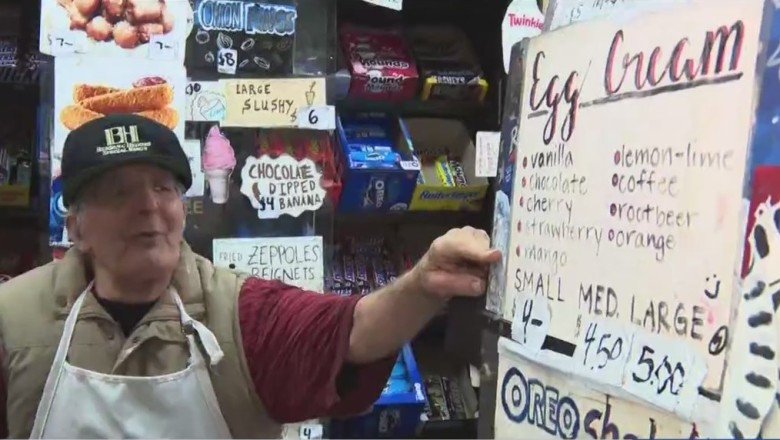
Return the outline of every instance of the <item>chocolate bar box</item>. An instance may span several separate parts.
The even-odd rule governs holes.
[[[293,59],[297,17],[297,9],[295,0],[256,1],[227,0],[193,0],[194,22],[193,29],[187,40],[187,51],[185,64],[193,79],[208,79],[215,76],[225,77],[255,77],[288,75],[293,73]]]

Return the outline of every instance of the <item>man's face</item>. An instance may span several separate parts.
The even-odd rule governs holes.
[[[104,268],[119,278],[153,276],[174,270],[178,262],[185,221],[185,209],[177,183],[172,174],[160,168],[149,165],[134,164],[120,167],[104,174],[84,189],[81,199],[83,203],[79,211],[68,218],[68,229],[79,249],[93,258],[93,263]]]

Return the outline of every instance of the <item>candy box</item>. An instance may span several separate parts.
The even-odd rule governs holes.
[[[406,32],[412,51],[418,64],[422,85],[421,99],[426,100],[445,100],[483,102],[487,91],[488,85],[471,44],[463,32],[453,26],[445,25],[426,25],[412,27]]]
[[[353,26],[347,26],[340,31],[340,39],[343,52],[352,76],[349,95],[356,97],[381,100],[408,100],[414,98],[417,92],[419,78],[416,64],[407,47],[406,43],[401,34],[393,31],[361,28]]]
[[[193,78],[208,78],[219,74],[220,76],[251,77],[292,74],[294,49],[298,14],[295,2],[291,0],[257,1],[227,0],[194,0],[194,26],[187,40],[185,65]]]
[[[410,209],[430,211],[447,210],[457,210],[476,211],[480,210],[489,184],[487,178],[475,176],[476,150],[468,129],[459,121],[455,120],[431,118],[411,118],[403,120],[410,138],[421,161],[420,177],[413,194]]]
[[[403,122],[398,118],[392,118],[382,114],[358,114],[354,115],[342,115],[337,118],[337,136],[339,143],[337,162],[342,182],[342,193],[339,205],[340,212],[382,212],[408,209],[420,170],[419,163]]]
[[[411,347],[407,344],[399,357],[397,366],[405,371],[405,375],[390,378],[386,387],[381,396],[375,403],[371,412],[361,416],[344,419],[335,419],[331,422],[329,438],[411,438],[421,425],[420,417],[424,410],[426,400],[424,386]]]

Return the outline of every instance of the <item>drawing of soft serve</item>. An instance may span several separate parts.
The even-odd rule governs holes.
[[[768,413],[771,419],[776,419],[780,413],[780,396],[777,391],[778,363],[776,354],[778,349],[778,324],[773,325],[780,302],[780,231],[774,219],[780,216],[780,203],[772,205],[771,197],[755,209],[755,224],[748,237],[750,251],[748,272],[742,283],[742,294],[734,323],[734,335],[727,361],[728,369],[725,376],[723,393],[721,397],[720,415],[713,436],[723,438],[756,438],[761,432],[765,438],[777,438],[780,431],[762,432],[762,426]]]

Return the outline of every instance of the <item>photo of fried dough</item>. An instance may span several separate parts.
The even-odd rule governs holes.
[[[129,89],[95,96],[83,100],[79,102],[83,107],[96,112],[105,114],[116,113],[136,113],[145,111],[162,109],[173,101],[173,88],[167,84],[158,84],[156,85]]]
[[[126,88],[119,88],[105,85],[85,84],[76,84],[73,89],[73,99],[74,103],[63,108],[59,116],[62,123],[68,130],[73,130],[92,120],[108,114],[125,113],[134,113],[154,120],[172,129],[176,127],[179,122],[178,112],[170,106],[174,98],[173,87],[162,78],[158,77],[144,77],[134,82],[132,87]]]
[[[60,119],[63,125],[70,130],[73,130],[90,121],[104,116],[102,114],[86,109],[78,105],[68,105],[60,113]]]
[[[154,110],[139,112],[137,114],[156,121],[166,126],[171,129],[174,129],[178,123],[179,120],[177,111],[169,107],[158,110]]]
[[[73,96],[73,100],[75,103],[79,103],[84,100],[90,98],[101,95],[118,92],[123,90],[119,88],[96,85],[79,84],[74,87]]]

